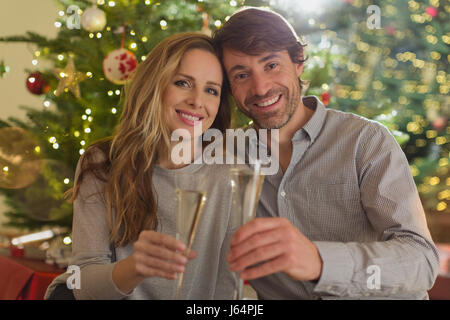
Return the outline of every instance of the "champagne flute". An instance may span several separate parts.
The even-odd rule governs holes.
[[[188,256],[192,248],[199,222],[201,218],[205,203],[207,199],[206,194],[206,176],[201,174],[189,173],[176,173],[175,178],[175,191],[177,203],[176,224],[177,231],[176,238],[186,244],[187,248],[183,255]],[[178,300],[181,296],[181,291],[184,277],[184,273],[177,274],[175,293],[174,291],[174,299]]]
[[[232,168],[230,171],[233,199],[233,214],[234,224],[236,227],[240,227],[254,218],[256,213],[256,210],[259,200],[264,178],[260,171],[260,163],[257,161],[253,171],[247,168]],[[240,277],[238,272],[234,272],[235,280],[236,282],[234,296],[234,300],[242,300],[243,296],[243,281]]]

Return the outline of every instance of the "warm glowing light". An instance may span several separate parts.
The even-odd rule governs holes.
[[[443,211],[447,208],[447,204],[446,203],[442,201],[443,202],[439,202],[436,208],[439,211]]]
[[[72,243],[72,239],[68,236],[66,236],[65,238],[64,236],[63,242],[64,244],[69,245]]]
[[[64,184],[69,184],[70,180],[67,178],[64,179]]]
[[[14,237],[11,241],[12,244],[17,246],[17,245],[35,241],[43,240],[52,238],[54,235],[53,231],[49,230],[45,231],[31,234],[15,238]]]

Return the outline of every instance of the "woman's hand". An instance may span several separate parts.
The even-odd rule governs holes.
[[[159,277],[173,280],[176,279],[176,273],[184,273],[186,264],[189,260],[195,258],[196,254],[193,250],[187,256],[184,254],[187,248],[185,244],[171,236],[153,231],[144,230],[140,234],[138,240],[133,244],[134,250],[132,256],[135,265],[135,269],[138,275],[143,278],[150,277]]]

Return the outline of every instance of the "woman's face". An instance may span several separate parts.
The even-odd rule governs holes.
[[[222,70],[218,58],[213,54],[207,51],[200,49],[191,49],[186,52],[181,60],[180,65],[163,95],[163,106],[165,110],[167,124],[171,133],[177,129],[186,129],[190,132],[190,137],[194,137],[194,127],[197,126],[195,132],[198,135],[205,132],[213,123],[219,108],[222,83]]]

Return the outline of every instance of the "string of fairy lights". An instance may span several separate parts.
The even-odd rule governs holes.
[[[381,48],[370,44],[362,40],[356,33],[351,39],[358,51],[367,55],[364,63],[349,62],[346,68],[358,78],[356,87],[341,85],[335,86],[333,94],[338,98],[348,99],[359,101],[363,99],[365,90],[369,85],[373,90],[381,92],[386,90],[386,86],[378,79],[368,83],[372,72],[377,63],[381,63],[383,69],[382,77],[403,80],[405,76],[404,71],[398,69],[399,63],[408,63],[409,67],[421,72],[421,80],[412,80],[404,81],[402,88],[402,93],[395,102],[401,106],[406,106],[411,102],[407,95],[413,93],[428,94],[433,85],[437,84],[440,95],[444,96],[448,95],[450,87],[450,76],[446,70],[438,70],[438,64],[443,58],[440,52],[436,49],[430,50],[427,57],[418,57],[416,53],[409,51],[398,53],[393,56],[389,48]],[[408,0],[409,18],[416,24],[423,25],[426,32],[425,40],[432,46],[450,45],[450,33],[439,36],[435,26],[430,23],[434,20],[435,9],[440,6],[439,0],[429,0],[429,8],[423,11],[423,6],[416,1]],[[436,207],[437,212],[448,212],[447,203],[450,199],[450,177],[445,178],[449,171],[449,156],[440,158],[437,171],[441,176],[427,176],[418,187],[419,192],[426,193],[433,187],[444,183],[447,188],[437,194],[438,200]],[[74,131],[73,135],[80,140],[79,154],[83,155],[89,134],[93,131],[90,125],[94,119],[95,107],[89,107],[81,117],[84,122],[83,128]],[[425,135],[427,139],[416,139],[415,143],[418,148],[426,146],[431,140],[438,146],[443,146],[449,143],[450,126],[442,130],[426,130]],[[430,121],[420,115],[413,115],[412,121],[407,124],[406,128],[409,133],[416,135],[423,134]],[[130,30],[126,47],[135,53],[139,47],[139,42],[144,43],[149,42],[149,37],[145,35],[139,36],[135,30]],[[443,109],[447,100],[442,101],[430,94],[424,101],[424,108],[430,113],[435,113]],[[399,30],[393,27],[387,27],[385,31],[399,40],[414,36],[411,30]],[[312,18],[307,22],[311,25],[317,25],[323,32],[326,37],[337,38],[337,32],[330,30],[326,30],[326,24],[317,22]],[[38,59],[49,54],[48,47],[41,50],[35,51],[31,62],[33,66],[38,65]],[[383,9],[383,14],[387,17],[394,17],[399,13],[396,7],[388,4]],[[97,6],[116,7],[116,1],[97,0]],[[363,0],[348,0],[352,6],[360,8],[367,3]],[[59,149],[58,137],[52,136],[48,140],[54,149]],[[92,32],[87,35],[92,39],[100,39],[105,35],[101,32]],[[161,18],[159,23],[161,30],[166,30],[171,22]],[[116,89],[105,92],[109,97],[120,96],[121,90]],[[418,166],[411,164],[410,168],[413,176],[418,176],[420,172]],[[61,53],[56,56],[59,61],[67,60],[67,54]],[[46,98],[43,102],[44,108],[49,108],[52,102]],[[119,110],[115,107],[111,107],[109,111],[112,115],[116,115]],[[158,5],[158,2],[146,0],[145,5]],[[61,28],[63,24],[60,20],[54,23],[55,28]],[[220,27],[223,22],[216,19],[213,23],[216,27]],[[96,76],[89,71],[85,73],[87,79]],[[59,16],[62,20],[67,14],[63,11],[59,11]],[[110,26],[106,26],[105,32],[114,32]],[[331,87],[324,82],[322,89],[327,90]],[[233,0],[228,3],[233,7],[239,4]],[[450,5],[445,5],[444,10],[449,13]],[[378,31],[366,29],[368,33],[374,33]],[[139,60],[144,61],[146,56],[142,55]],[[71,181],[67,178],[63,181],[67,184]],[[446,60],[450,62],[449,55]],[[78,14],[82,15],[81,9]]]

